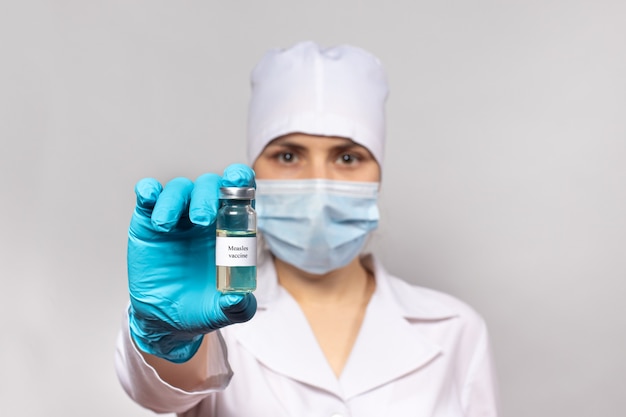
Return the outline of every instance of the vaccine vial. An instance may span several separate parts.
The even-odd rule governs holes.
[[[251,187],[221,187],[220,192],[220,206],[216,221],[216,263],[217,289],[224,293],[240,293],[251,292],[256,289],[256,213],[251,205],[255,195],[255,189]]]

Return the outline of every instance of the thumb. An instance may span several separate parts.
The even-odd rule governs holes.
[[[225,316],[233,323],[238,323],[245,322],[251,319],[256,312],[257,306],[257,302],[255,296],[251,293],[239,294],[241,293],[234,293],[230,294],[224,294],[220,295],[219,304]]]

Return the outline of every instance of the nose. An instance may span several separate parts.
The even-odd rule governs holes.
[[[311,157],[305,167],[302,171],[302,179],[333,179],[333,174],[325,158],[319,157]]]

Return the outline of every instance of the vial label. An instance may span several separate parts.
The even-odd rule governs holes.
[[[233,267],[242,266],[256,266],[256,256],[257,252],[256,245],[256,233],[244,232],[226,232],[218,231],[218,235],[216,238],[216,266],[229,266]]]
[[[236,292],[242,293],[255,291],[256,287],[256,233],[218,230],[216,240],[216,273],[217,289],[223,293]]]

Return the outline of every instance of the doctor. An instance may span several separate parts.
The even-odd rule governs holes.
[[[137,205],[129,228],[128,263],[130,305],[117,343],[116,369],[123,388],[139,404],[157,412],[174,412],[182,416],[231,417],[344,416],[485,417],[498,415],[488,334],[483,320],[472,308],[449,295],[412,285],[389,274],[375,258],[361,253],[370,232],[378,225],[377,195],[381,178],[385,132],[386,77],[379,61],[365,50],[346,45],[325,49],[306,41],[285,50],[270,50],[253,70],[248,129],[248,156],[254,170],[239,164],[229,166],[222,175],[204,174],[194,182],[180,177],[163,186],[153,179],[144,179],[136,185]],[[219,186],[252,186],[256,184],[258,225],[264,243],[258,267],[258,288],[254,295],[223,295],[215,290],[215,221]]]

